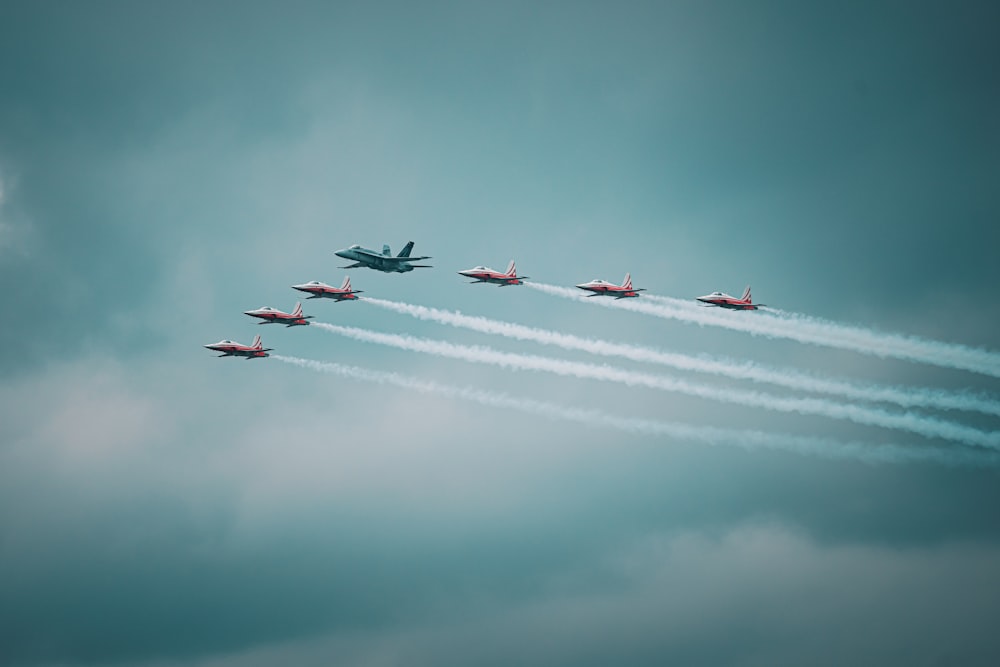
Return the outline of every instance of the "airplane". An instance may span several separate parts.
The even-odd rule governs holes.
[[[365,267],[385,272],[408,272],[416,268],[431,268],[430,265],[411,264],[411,262],[431,258],[426,256],[409,257],[415,242],[409,241],[397,256],[393,257],[389,246],[384,244],[382,254],[356,244],[349,247],[335,252],[337,256],[354,261],[354,263],[340,268],[350,268]]]
[[[300,302],[296,306],[292,313],[287,313],[268,306],[262,307],[255,310],[245,311],[245,314],[264,320],[258,324],[277,323],[282,323],[289,327],[299,325],[308,325],[310,322],[306,321],[314,316],[303,316]]]
[[[461,275],[475,279],[473,283],[490,283],[502,286],[517,285],[521,285],[528,276],[516,276],[515,260],[511,260],[505,273],[501,273],[487,267],[481,266],[457,272]]]
[[[697,297],[697,301],[705,305],[714,306],[736,310],[755,310],[765,304],[753,304],[751,297],[751,289],[748,285],[741,298],[737,298],[722,292],[714,292],[708,295]]]
[[[261,338],[258,334],[250,346],[243,345],[230,340],[222,340],[217,343],[209,345],[204,345],[205,348],[217,351],[222,352],[218,357],[237,356],[245,357],[247,359],[268,357],[268,353],[273,348],[262,348]]]
[[[630,274],[627,273],[621,286],[599,279],[595,279],[589,282],[576,285],[579,289],[592,292],[588,297],[598,296],[602,295],[613,296],[617,299],[639,296],[638,292],[646,290],[644,288],[634,289],[632,285]]]
[[[294,289],[312,294],[307,299],[322,298],[331,298],[339,302],[346,300],[356,300],[359,298],[355,295],[363,292],[352,290],[349,276],[346,276],[340,288],[336,288],[330,285],[317,281],[311,281],[307,283],[292,286]]]

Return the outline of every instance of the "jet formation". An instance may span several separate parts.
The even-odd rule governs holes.
[[[425,256],[410,256],[415,243],[410,240],[395,257],[387,244],[380,253],[356,244],[334,252],[338,256],[354,262],[342,268],[368,268],[388,273],[405,273],[417,268],[431,268],[430,265],[412,263],[432,258]],[[295,290],[309,294],[308,299],[331,299],[337,302],[358,300],[361,290],[352,289],[350,276],[346,276],[339,288],[316,280],[291,286]],[[485,266],[462,270],[457,273],[471,279],[471,283],[495,284],[501,287],[523,285],[528,276],[517,275],[515,263],[512,259],[504,273]],[[626,273],[621,286],[598,278],[575,286],[590,293],[586,296],[608,296],[618,299],[639,297],[644,288],[633,288],[630,273]],[[278,323],[287,327],[308,325],[313,316],[303,314],[300,301],[290,314],[266,305],[254,310],[244,311],[246,315],[262,320],[259,324]],[[266,357],[273,348],[263,348],[259,334],[249,347],[227,339],[203,347],[220,352],[220,357],[243,357],[248,359]],[[755,310],[764,305],[752,303],[749,285],[740,299],[720,291],[696,298],[701,304],[735,310]]]

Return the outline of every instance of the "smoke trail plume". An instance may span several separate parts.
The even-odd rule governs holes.
[[[581,351],[602,356],[623,358],[646,363],[653,363],[677,369],[782,386],[790,389],[835,395],[850,399],[893,403],[905,408],[924,407],[946,410],[965,410],[1000,416],[1000,402],[983,396],[925,388],[911,388],[864,385],[836,379],[819,378],[792,370],[771,368],[752,363],[667,352],[647,347],[588,338],[434,308],[374,298],[365,298],[365,302],[416,318],[488,334],[556,346],[568,350]]]
[[[843,349],[884,358],[892,358],[968,371],[1000,378],[1000,354],[993,351],[899,334],[885,333],[861,327],[844,325],[804,316],[782,316],[760,312],[731,312],[726,310],[703,307],[683,300],[664,297],[646,297],[644,302],[634,299],[613,300],[602,298],[587,298],[568,288],[526,281],[525,286],[550,294],[603,306],[647,314],[662,318],[726,328],[772,338],[780,338],[818,345]]]
[[[621,417],[597,411],[574,408],[467,387],[452,386],[394,373],[273,354],[272,359],[304,368],[348,378],[474,402],[485,406],[511,409],[547,418],[618,430],[637,435],[662,436],[710,445],[737,447],[748,450],[777,450],[832,459],[850,459],[876,463],[930,462],[948,465],[996,466],[1000,459],[995,453],[963,449],[866,444],[814,437],[698,426],[680,423]]]
[[[835,419],[844,419],[861,424],[911,432],[930,438],[941,438],[975,446],[1000,448],[1000,432],[989,433],[963,425],[909,413],[896,414],[882,410],[812,398],[793,398],[707,386],[667,377],[635,372],[605,365],[597,365],[538,356],[502,352],[483,346],[467,346],[397,334],[390,334],[351,327],[313,322],[314,326],[353,339],[470,362],[494,365],[509,369],[542,371],[565,376],[621,383],[630,386],[644,387],[685,394],[705,399],[785,412],[819,415]]]

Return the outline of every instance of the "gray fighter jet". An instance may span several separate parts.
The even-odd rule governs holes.
[[[414,241],[409,241],[396,257],[392,257],[389,245],[384,245],[381,255],[373,250],[364,248],[359,245],[353,245],[348,248],[336,251],[336,255],[345,259],[351,260],[355,263],[339,268],[350,268],[365,267],[385,272],[406,272],[411,271],[415,268],[430,268],[430,265],[410,264],[412,262],[431,258],[425,256],[411,257],[410,253],[414,245]]]

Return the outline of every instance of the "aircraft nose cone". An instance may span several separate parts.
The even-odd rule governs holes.
[[[338,256],[346,259],[350,259],[350,258],[345,250],[339,250],[334,252],[334,254]]]

